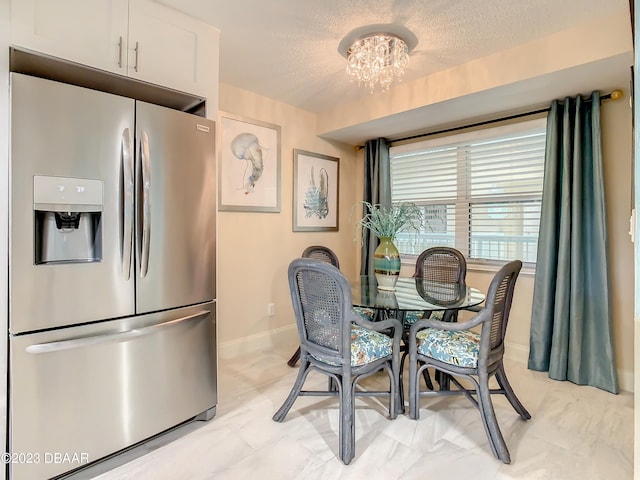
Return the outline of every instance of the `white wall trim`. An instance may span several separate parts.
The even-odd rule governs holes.
[[[621,390],[633,393],[635,384],[634,379],[634,373],[626,370],[624,371],[619,371],[618,374],[619,385]]]
[[[505,342],[505,352],[504,356],[509,359],[515,361],[521,362],[527,364],[528,362],[529,348],[522,345],[509,342]]]
[[[281,346],[288,346],[295,345],[298,341],[297,326],[295,324],[274,329],[268,331],[242,338],[224,342],[220,342],[218,346],[218,353],[219,357],[228,359],[253,353],[257,351],[272,349]]]
[[[525,346],[513,343],[505,342],[505,357],[511,360],[526,363],[527,365],[528,361],[529,348]],[[627,371],[617,371],[620,390],[634,393],[634,373]]]
[[[218,354],[220,358],[229,359],[239,356],[243,356],[262,350],[268,350],[282,346],[289,347],[296,344],[298,338],[297,335],[296,325],[290,325],[243,338],[225,342],[221,342],[218,347]],[[527,364],[528,360],[529,347],[513,343],[506,342],[505,357],[511,360]],[[634,392],[634,377],[633,372],[625,371],[618,371],[620,389],[629,392]]]

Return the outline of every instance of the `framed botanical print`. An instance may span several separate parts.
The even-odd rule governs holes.
[[[297,149],[294,151],[293,178],[293,231],[338,231],[338,222],[339,204],[338,200],[339,184],[339,159],[334,157]]]

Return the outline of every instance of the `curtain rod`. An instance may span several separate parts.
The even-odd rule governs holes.
[[[462,126],[454,127],[437,131],[409,136],[391,140],[389,143],[399,142],[419,138],[466,129],[519,118],[538,114],[548,112],[551,107],[547,107],[531,111],[507,116]],[[620,90],[615,90],[610,93],[600,96],[601,100],[606,100],[610,99],[615,100],[621,99],[624,93]],[[357,145],[354,150],[358,151],[364,148],[364,145]]]

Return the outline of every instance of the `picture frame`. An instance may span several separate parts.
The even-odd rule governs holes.
[[[293,180],[293,232],[324,231],[338,231],[339,207],[339,158],[298,149],[294,149]]]
[[[280,213],[281,206],[281,126],[265,122],[259,121],[224,112],[219,112],[218,143],[219,160],[218,183],[218,210],[225,211],[270,212]]]

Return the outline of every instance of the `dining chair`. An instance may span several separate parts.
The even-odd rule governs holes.
[[[323,246],[313,245],[308,247],[303,251],[301,256],[304,258],[309,258],[323,261],[329,263],[340,269],[339,261],[337,256],[330,248]]]
[[[310,258],[328,263],[339,269],[340,267],[337,255],[328,247],[317,245],[313,245],[306,248],[302,253],[302,258]],[[374,310],[360,307],[354,307],[357,313],[367,320],[373,320],[375,312]],[[297,349],[287,362],[287,365],[294,368],[300,357],[300,348],[298,347]]]
[[[415,270],[413,277],[446,284],[453,284],[466,285],[466,261],[464,256],[459,250],[449,247],[440,246],[426,249],[417,257]],[[454,321],[457,319],[457,310],[441,311],[432,312],[430,316],[431,319]],[[416,311],[405,314],[405,324],[410,325],[414,323],[423,316],[423,312]]]
[[[282,422],[298,396],[337,396],[339,400],[339,457],[344,464],[349,464],[355,455],[355,397],[359,395],[372,396],[387,396],[389,400],[389,418],[396,418],[399,372],[399,348],[402,326],[399,320],[393,319],[377,322],[368,322],[353,311],[351,289],[345,276],[333,265],[304,258],[292,260],[287,271],[291,296],[300,342],[301,351],[299,372],[290,393],[273,417],[273,421]],[[359,379],[385,369],[389,377],[389,391],[364,391],[360,385],[356,392],[356,385]],[[325,391],[306,391],[302,389],[308,373],[313,370],[329,376],[329,385],[334,384],[336,388],[329,388]],[[392,336],[381,333],[392,332]]]
[[[413,277],[430,282],[448,285],[458,285],[462,287],[466,286],[466,261],[464,255],[455,248],[443,246],[427,248],[418,256]],[[406,331],[418,320],[426,316],[434,320],[457,321],[458,309],[427,312],[419,311],[407,311],[403,319]],[[403,339],[403,354],[401,360],[401,370],[405,369],[404,364],[408,351],[407,334]],[[441,388],[448,388],[448,377],[441,375],[436,375]],[[432,390],[433,386],[428,370],[424,370],[423,374],[427,387]]]
[[[304,258],[309,258],[322,261],[333,265],[339,269],[339,261],[337,255],[328,247],[316,245],[313,245],[308,247],[303,251],[301,256]],[[287,362],[287,365],[294,368],[300,357],[300,348],[298,347],[297,349]]]
[[[493,454],[505,463],[510,463],[510,455],[497,421],[491,397],[495,394],[503,394],[524,421],[532,417],[516,396],[507,378],[503,364],[504,342],[516,281],[522,266],[520,260],[514,260],[501,268],[491,281],[483,308],[467,322],[450,322],[434,320],[430,318],[421,319],[411,326],[409,336],[409,414],[411,419],[418,419],[420,412],[420,396],[463,394],[478,408]],[[420,391],[419,375],[429,366],[448,375],[457,388],[444,391]],[[489,385],[489,379],[494,375],[500,388],[492,389]],[[472,386],[464,387],[459,379],[469,380]],[[474,327],[479,327],[480,331],[474,331]]]

